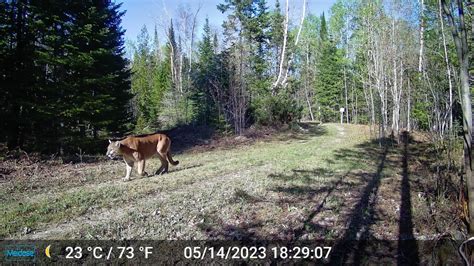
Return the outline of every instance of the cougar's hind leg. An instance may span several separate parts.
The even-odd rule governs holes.
[[[162,140],[158,142],[156,147],[157,155],[159,158],[161,162],[161,166],[160,167],[156,172],[157,175],[160,175],[167,172],[168,170],[168,164],[166,156],[166,152],[165,150],[166,144],[165,146],[166,139],[162,139]]]
[[[167,172],[167,162],[165,158],[159,153],[158,154],[158,158],[159,158],[161,162],[161,166],[160,167],[156,172],[155,174],[158,175],[160,175],[166,172]]]
[[[162,152],[159,152],[159,157],[160,157],[162,162],[162,166],[163,168],[161,173],[163,174],[168,172],[169,165],[166,155],[167,157],[166,153]]]

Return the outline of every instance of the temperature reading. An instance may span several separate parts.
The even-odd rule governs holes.
[[[93,247],[89,246],[83,249],[80,247],[66,247],[66,259],[80,259],[83,257],[83,253],[91,254],[94,259],[103,259],[107,260],[120,259],[133,259],[137,255],[146,259],[147,259],[152,255],[153,251],[153,246],[141,246],[137,247],[129,246],[107,247],[103,247],[97,246]]]

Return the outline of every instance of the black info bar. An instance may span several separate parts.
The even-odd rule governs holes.
[[[409,240],[349,240],[345,241],[329,240],[294,241],[264,240],[259,241],[251,240],[232,241],[218,240],[69,240],[6,240],[0,241],[0,264],[32,263],[37,264],[128,264],[132,265],[171,264],[206,264],[210,263],[229,264],[284,264],[288,263],[321,264],[381,264],[386,265],[399,264],[443,264],[460,265],[464,263],[463,255],[469,258],[469,252],[474,245],[450,239],[438,239],[421,241]]]

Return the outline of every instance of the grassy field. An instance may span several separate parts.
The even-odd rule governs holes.
[[[323,125],[305,124],[298,131],[287,131],[262,139],[253,140],[243,139],[241,144],[214,148],[210,145],[188,150],[173,157],[181,163],[167,175],[141,178],[134,171],[131,182],[122,182],[126,167],[122,161],[101,161],[90,163],[69,164],[32,162],[21,167],[10,164],[2,168],[8,174],[0,186],[1,212],[0,219],[0,238],[49,239],[279,239],[287,240],[302,239],[384,239],[393,240],[409,238],[430,239],[442,234],[437,228],[447,231],[458,226],[459,220],[447,219],[435,210],[450,209],[456,211],[446,199],[427,204],[422,165],[418,160],[425,151],[422,147],[412,151],[411,146],[390,144],[384,147],[370,141],[368,128],[364,126],[329,124]],[[149,174],[159,167],[158,160],[152,159],[146,167]]]

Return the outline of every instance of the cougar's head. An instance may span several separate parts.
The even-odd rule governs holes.
[[[107,151],[106,156],[110,158],[110,159],[114,159],[118,158],[121,153],[120,148],[121,144],[119,141],[115,141],[109,140],[109,144],[107,148]]]

